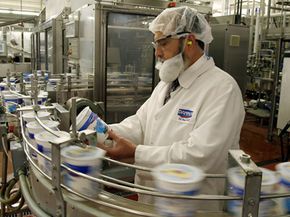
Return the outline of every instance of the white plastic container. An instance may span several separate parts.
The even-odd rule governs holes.
[[[78,131],[84,130],[87,129],[94,129],[96,124],[97,118],[98,118],[96,114],[92,112],[88,105],[79,113],[76,119],[76,127]]]
[[[35,121],[35,117],[36,113],[34,112],[26,112],[28,113],[24,113],[22,116],[24,120],[26,126],[26,123],[33,121]],[[37,117],[38,115],[39,119],[44,120],[48,120],[51,114],[49,112],[45,111],[41,111],[37,112]]]
[[[97,120],[95,126],[95,130],[97,133],[97,142],[103,144],[108,137],[108,132],[109,128],[108,126],[101,118],[97,117]]]
[[[4,96],[4,100],[5,106],[8,112],[15,112],[17,108],[17,105],[19,101],[17,100],[19,100],[17,95],[13,94],[5,94]]]
[[[52,79],[48,79],[47,87],[47,91],[54,91],[55,90],[57,85],[61,80],[61,79],[54,78],[56,79],[50,78]]]
[[[0,91],[4,91],[8,89],[7,84],[3,82],[1,82],[0,85]]]
[[[27,123],[26,128],[27,126],[28,134],[30,139],[34,139],[36,133],[39,133],[45,131],[45,130],[37,121],[34,121]],[[47,127],[55,131],[57,131],[58,130],[59,122],[50,120],[42,120],[43,124]]]
[[[61,139],[62,140],[68,139],[70,138],[70,134],[66,132],[62,131],[54,131],[55,134],[59,136],[56,136],[46,131],[43,132],[35,134],[35,140],[37,144],[37,150],[49,157],[51,157],[51,143],[49,142],[56,143]],[[37,155],[38,165],[42,171],[50,176],[51,176],[51,162],[50,162],[46,159],[43,157],[39,155]]]
[[[240,167],[233,167],[228,170],[228,180],[229,184],[228,189],[228,194],[232,196],[241,196],[244,194],[245,180],[245,174]],[[261,194],[264,195],[268,194],[277,193],[278,182],[278,178],[276,176],[275,172],[264,168],[260,168],[262,172]],[[260,201],[259,210],[259,217],[270,217],[275,216],[276,212],[277,204],[275,200],[268,199],[270,200],[266,200]],[[236,201],[232,200],[228,202],[228,210],[233,216],[238,217],[242,217],[242,201],[238,200]]]
[[[25,106],[29,106],[32,105],[32,100],[30,96],[27,96],[23,97],[24,104]]]
[[[285,162],[276,165],[276,171],[278,172],[279,176],[279,193],[289,193],[290,191],[290,162]],[[279,201],[279,207],[281,211],[281,214],[290,214],[290,197],[286,198],[280,198]]]
[[[102,162],[102,158],[105,154],[105,151],[96,147],[90,147],[82,148],[78,146],[67,146],[61,150],[62,161],[65,165],[74,170],[96,178],[98,177],[101,169]],[[100,190],[100,186],[98,183],[75,174],[64,169],[63,174],[63,183],[70,188],[71,188],[79,193],[83,194],[89,197],[96,197]]]
[[[203,180],[205,176],[203,172],[198,168],[191,166],[180,164],[164,164],[154,168],[153,172],[154,182],[156,187],[160,192],[167,193],[171,193],[183,195],[189,195],[193,196],[198,194]],[[174,217],[181,216],[186,217],[193,216],[195,211],[192,200],[186,200],[161,197],[157,197],[155,203],[155,205],[159,214],[163,216],[170,216]]]
[[[36,148],[37,148],[37,144],[35,140],[35,134],[40,133],[45,131],[45,130],[37,121],[33,121],[26,124],[26,126],[27,134],[29,138],[29,142]],[[54,121],[50,120],[43,120],[41,121],[45,124],[44,125],[53,130],[58,130],[59,122]],[[33,159],[36,160],[37,160],[37,153],[33,150],[31,150],[30,153]]]
[[[42,91],[41,91],[38,96],[38,103],[39,105],[44,104],[47,100],[48,96],[48,92]]]

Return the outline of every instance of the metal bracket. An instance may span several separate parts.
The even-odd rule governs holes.
[[[259,206],[259,202],[261,187],[262,177],[262,173],[261,171],[251,159],[250,155],[244,153],[243,151],[239,150],[230,150],[229,153],[229,166],[238,165],[245,173],[245,183],[243,199],[243,204],[242,217],[258,217]]]

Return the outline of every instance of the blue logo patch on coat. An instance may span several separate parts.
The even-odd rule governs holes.
[[[189,120],[193,117],[192,116],[193,111],[188,109],[179,109],[178,112],[178,119],[184,121],[191,121]]]

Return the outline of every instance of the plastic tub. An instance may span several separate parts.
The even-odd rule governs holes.
[[[34,112],[26,112],[28,113],[24,113],[22,116],[24,120],[25,124],[32,121],[35,121],[35,117],[36,113]],[[41,111],[37,112],[37,117],[38,115],[39,119],[44,120],[48,120],[51,114],[49,112],[45,111]]]
[[[290,191],[290,162],[285,162],[276,165],[276,169],[279,175],[279,192],[282,193],[289,193]],[[290,214],[290,198],[280,198],[279,203],[282,214]]]
[[[59,136],[56,136],[46,131],[43,132],[35,134],[35,140],[37,144],[37,150],[49,157],[51,157],[51,143],[49,142],[55,143],[60,140],[60,136],[63,140],[71,138],[70,137],[70,134],[66,132],[62,131],[54,131],[55,134]],[[39,155],[37,155],[38,164],[40,168],[42,171],[50,176],[51,176],[51,162],[50,162],[43,157]]]
[[[228,184],[229,182],[228,190],[228,194],[232,196],[241,196],[244,194],[245,180],[245,174],[240,167],[233,167],[228,170]],[[277,193],[278,182],[278,178],[276,176],[275,172],[264,168],[259,168],[262,172],[261,194],[268,194]],[[260,201],[259,210],[259,217],[270,217],[275,216],[277,204],[275,200],[268,199],[270,200],[266,200]],[[232,200],[228,202],[228,210],[233,216],[240,217],[242,214],[242,201]]]
[[[45,131],[45,130],[37,121],[34,121],[27,123],[26,128],[27,126],[28,134],[30,139],[34,139],[36,133],[39,133]],[[42,120],[43,124],[47,127],[51,129],[56,131],[58,126],[59,126],[59,122],[50,120]]]
[[[84,130],[87,129],[94,129],[95,127],[98,116],[94,113],[93,113],[89,107],[90,106],[87,106],[79,113],[76,119],[76,127],[78,131]]]
[[[97,133],[97,142],[100,143],[104,143],[105,141],[108,137],[108,132],[109,128],[108,126],[101,118],[97,117],[97,120],[95,126],[95,130]]]
[[[17,108],[17,104],[19,103],[19,99],[17,95],[11,94],[6,94],[2,97],[4,97],[4,100],[5,106],[8,112],[15,112]]]
[[[32,105],[32,100],[30,96],[27,96],[23,97],[24,104],[25,106],[29,106]]]
[[[3,82],[1,82],[0,85],[0,91],[4,91],[8,89],[7,84]]]
[[[160,192],[167,193],[171,193],[183,195],[196,195],[198,194],[203,180],[205,176],[203,172],[199,169],[195,167],[187,165],[181,164],[163,164],[153,169],[153,173],[154,181],[156,187]],[[180,216],[193,216],[195,209],[192,200],[186,200],[170,198],[158,197],[155,202],[156,207],[159,214],[163,216],[173,216],[171,217]]]
[[[105,151],[96,147],[90,147],[82,148],[78,146],[69,146],[62,149],[61,153],[63,164],[74,170],[96,178],[98,177],[101,169],[102,163],[102,158],[105,154]],[[80,193],[89,197],[96,197],[100,190],[100,186],[98,183],[77,175],[64,169],[63,174],[63,181],[65,185],[79,193]]]
[[[29,142],[36,148],[37,148],[37,144],[35,140],[35,134],[38,133],[45,131],[45,129],[41,127],[41,126],[37,121],[34,121],[27,123],[26,127],[28,132],[27,133],[29,138]],[[45,125],[49,128],[53,130],[58,130],[57,128],[59,124],[59,122],[48,120],[42,120],[44,124]],[[31,157],[35,160],[37,160],[37,154],[34,150],[30,150]]]

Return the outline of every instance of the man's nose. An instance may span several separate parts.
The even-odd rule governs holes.
[[[155,52],[155,56],[158,58],[162,59],[163,57],[163,52],[161,48],[160,47],[156,47]]]

